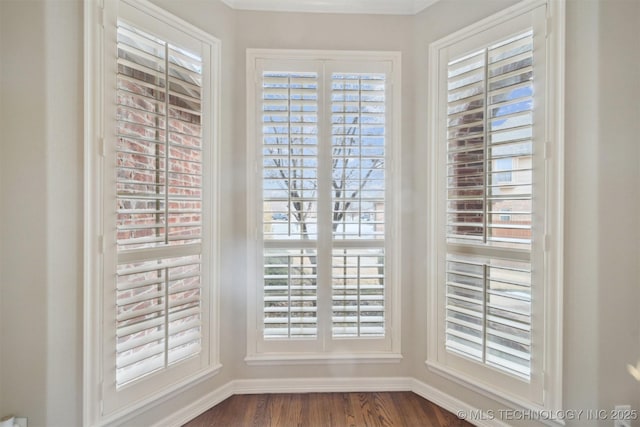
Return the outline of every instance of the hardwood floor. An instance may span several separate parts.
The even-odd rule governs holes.
[[[430,402],[411,392],[377,392],[375,393],[321,393],[285,394],[234,395],[214,407],[188,423],[183,427],[297,427],[411,427],[472,426],[470,424]]]

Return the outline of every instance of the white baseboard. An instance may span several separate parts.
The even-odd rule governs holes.
[[[150,427],[180,427],[199,415],[221,402],[235,394],[233,387],[233,381],[231,381],[186,406],[177,412]]]
[[[410,377],[378,377],[348,378],[300,378],[250,379],[234,380],[200,398],[169,417],[151,427],[179,427],[231,396],[238,394],[304,393],[319,392],[362,392],[411,391],[439,406],[455,414],[460,411],[466,414],[480,414],[479,410],[450,395],[446,394],[427,384]],[[467,420],[480,427],[508,427],[508,425],[496,419],[490,420],[488,416],[486,420]]]
[[[411,391],[454,414],[464,413],[467,421],[479,427],[510,427],[505,423],[492,417],[488,414],[481,411],[450,395],[445,393],[421,381],[412,378],[412,387]],[[476,419],[470,419],[471,414],[474,414]]]
[[[272,379],[263,379],[237,380],[233,381],[234,385],[235,394],[256,394],[279,393],[299,393],[322,392],[363,392],[386,391],[411,391],[411,379],[403,377],[371,377],[355,378],[344,377],[342,378],[306,378]]]

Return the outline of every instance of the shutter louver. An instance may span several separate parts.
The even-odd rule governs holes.
[[[448,63],[447,132],[447,239],[446,280],[446,349],[528,379],[531,372],[531,274],[533,116],[533,34],[529,31]]]
[[[117,251],[118,259],[115,302],[117,312],[116,387],[122,386],[200,352],[201,348],[201,298],[202,180],[202,63],[199,57],[118,21],[117,130],[116,154],[117,222]]]

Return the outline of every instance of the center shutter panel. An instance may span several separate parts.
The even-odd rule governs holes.
[[[317,316],[317,272],[318,178],[318,74],[314,72],[264,72],[262,76],[262,167],[264,262],[264,338],[316,338],[318,333]],[[295,241],[293,249],[285,243]]]
[[[448,62],[447,119],[447,194],[446,323],[446,346],[447,350],[487,364],[525,379],[531,376],[531,238],[533,182],[532,178],[533,130],[533,36],[530,30]]]
[[[119,20],[117,30],[118,65],[117,84],[117,132],[116,151],[117,222],[116,327],[116,386],[120,387],[201,352],[202,290],[202,248],[203,170],[201,115],[202,111],[202,59],[196,54],[179,48]]]
[[[385,224],[385,151],[386,123],[385,74],[353,73],[332,73],[331,78],[332,175],[332,224],[333,230],[332,275],[332,336],[338,338],[361,337],[385,337],[385,259],[384,248]]]

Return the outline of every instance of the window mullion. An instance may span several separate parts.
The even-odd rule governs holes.
[[[169,82],[169,48],[168,43],[164,43],[164,50],[165,58],[164,63],[165,95],[164,105],[165,121],[164,143],[165,147],[164,160],[165,160],[164,175],[164,200],[165,204],[164,209],[164,218],[165,222],[164,235],[164,243],[169,244],[169,161]],[[165,267],[164,272],[164,364],[166,368],[169,364],[169,282],[168,277],[169,273],[169,269]]]
[[[332,138],[330,121],[331,113],[331,89],[330,78],[327,74],[325,64],[319,63],[318,91],[319,95],[318,111],[318,235],[317,289],[318,301],[318,334],[324,351],[331,339],[332,307],[332,253],[333,223],[331,203],[332,185]]]
[[[489,87],[488,83],[489,75],[489,69],[488,65],[489,59],[489,54],[488,49],[484,49],[483,62],[484,60],[483,79],[483,133],[484,169],[483,202],[482,217],[483,227],[483,243],[488,243],[488,231],[489,227],[488,212],[489,210],[487,205],[488,201],[487,195],[491,177],[491,163],[489,153],[490,124],[488,104],[489,102]],[[486,351],[486,347],[483,352],[483,355]]]

